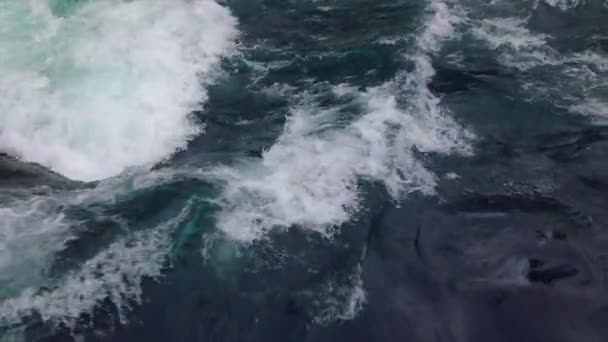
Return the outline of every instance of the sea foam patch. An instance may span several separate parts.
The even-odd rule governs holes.
[[[530,101],[547,101],[558,108],[565,109],[573,113],[583,114],[595,122],[605,122],[606,112],[606,85],[604,80],[608,69],[608,59],[604,50],[590,44],[583,49],[575,50],[565,49],[560,36],[534,30],[530,20],[538,10],[538,1],[524,11],[505,10],[501,6],[507,3],[499,1],[487,4],[483,10],[493,9],[501,16],[480,16],[481,12],[469,5],[466,9],[461,29],[494,54],[498,63],[507,68],[523,72],[520,77],[525,96]],[[587,1],[547,1],[546,4],[566,10],[589,4]],[[591,36],[591,40],[602,38]]]
[[[131,193],[173,179],[173,174],[160,171],[143,174],[122,172],[130,167],[154,163],[185,146],[188,139],[201,130],[190,117],[191,112],[200,108],[206,97],[204,86],[212,81],[216,65],[223,54],[230,52],[237,32],[235,20],[227,9],[210,0],[187,1],[143,0],[126,1],[116,0],[81,1],[45,0],[14,1],[0,0],[0,150],[30,161],[36,162],[72,178],[86,180],[106,178],[95,186],[56,191],[45,187],[4,194],[0,214],[0,327],[4,338],[21,339],[22,319],[33,314],[49,322],[74,324],[81,313],[89,312],[103,300],[110,299],[117,307],[122,319],[130,303],[141,298],[141,278],[159,276],[171,241],[169,234],[191,209],[189,203],[173,219],[124,236],[118,236],[89,258],[65,271],[50,271],[58,254],[66,248],[66,242],[78,238],[75,234],[81,222],[66,214],[69,208],[111,205]]]
[[[236,33],[236,22],[227,9],[210,0],[188,1],[142,0],[58,1],[40,0],[20,1],[0,0],[0,91],[3,95],[0,100],[0,150],[8,151],[25,160],[39,163],[73,179],[92,180],[113,176],[130,167],[155,163],[184,147],[189,139],[202,130],[190,113],[200,108],[206,96],[203,86],[211,81],[214,68],[222,55],[230,51]]]
[[[332,228],[349,221],[360,208],[362,200],[358,181],[363,180],[382,183],[397,202],[413,190],[432,194],[437,177],[415,156],[414,150],[432,153],[471,153],[468,142],[473,136],[452,119],[440,105],[440,99],[430,92],[428,85],[434,73],[429,56],[439,50],[442,41],[454,33],[453,23],[459,18],[452,16],[449,5],[435,0],[429,7],[428,18],[412,52],[406,57],[414,62],[414,71],[402,75],[382,86],[360,92],[354,88],[343,85],[334,88],[335,96],[353,98],[364,114],[344,127],[328,127],[336,110],[314,105],[314,98],[303,105],[294,105],[288,114],[284,131],[273,146],[264,152],[261,159],[250,161],[235,167],[221,167],[210,171],[210,175],[224,184],[224,190],[219,202],[222,208],[217,218],[218,227],[230,237],[236,240],[247,242],[260,238],[270,229],[297,226],[330,235]]]
[[[167,180],[169,176],[162,173],[139,176],[112,178],[102,182],[96,188],[77,190],[56,195],[51,198],[41,196],[11,204],[10,208],[0,210],[0,217],[5,224],[0,225],[0,269],[3,273],[0,282],[0,328],[7,337],[13,336],[17,342],[21,339],[24,320],[33,315],[52,327],[60,323],[75,329],[81,314],[92,313],[93,309],[109,299],[115,307],[123,324],[132,305],[140,302],[142,294],[141,282],[144,277],[151,278],[161,277],[167,254],[172,246],[171,233],[180,225],[187,221],[197,204],[193,199],[185,203],[181,210],[172,217],[153,226],[116,237],[113,241],[86,260],[82,260],[76,267],[60,272],[49,272],[49,267],[60,258],[58,254],[66,247],[65,242],[79,238],[72,228],[79,223],[64,214],[65,208],[76,205],[85,207],[119,202],[134,191],[151,188]],[[104,218],[105,213],[98,213],[100,219]]]

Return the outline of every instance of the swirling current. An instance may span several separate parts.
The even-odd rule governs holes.
[[[0,0],[0,341],[405,341],[504,342],[607,341],[608,332],[608,1],[597,0]]]

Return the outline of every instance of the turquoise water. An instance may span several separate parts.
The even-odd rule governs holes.
[[[608,49],[607,5],[601,1],[362,1],[180,0],[0,1],[0,200],[0,340],[5,341],[327,341],[339,340],[370,341],[559,341],[600,340],[605,336],[605,242],[606,141]]]

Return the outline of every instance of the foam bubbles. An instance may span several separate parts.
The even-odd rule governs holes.
[[[398,107],[395,97],[389,93],[387,88],[376,88],[360,95],[360,100],[368,113],[344,129],[323,130],[320,124],[323,116],[332,114],[318,108],[293,108],[283,133],[279,139],[263,156],[261,162],[251,162],[235,168],[218,168],[210,174],[226,184],[221,201],[224,208],[218,218],[218,227],[232,238],[241,241],[250,241],[260,237],[267,229],[297,225],[328,235],[329,228],[343,224],[360,208],[360,195],[357,181],[361,179],[381,182],[396,200],[413,191],[432,193],[436,178],[413,156],[412,148],[416,147],[421,151],[445,153],[458,150],[466,151],[462,133],[455,124],[451,127],[436,127],[443,122],[433,117],[427,117],[405,112]]]
[[[336,321],[351,320],[363,309],[367,301],[367,297],[362,278],[362,269],[360,265],[357,265],[354,270],[345,281],[339,284],[329,281],[319,293],[319,297],[314,303],[315,310],[314,323],[321,325],[328,325]]]
[[[68,177],[83,180],[100,179],[118,174],[128,167],[155,163],[184,147],[189,139],[201,131],[189,114],[199,108],[206,96],[202,85],[211,81],[213,69],[221,55],[229,51],[236,33],[235,21],[227,10],[211,0],[190,1],[138,0],[133,1],[109,0],[74,2],[60,6],[39,0],[22,1],[0,0],[0,91],[3,95],[0,100],[0,150],[9,151],[28,161],[38,162]]]
[[[588,99],[570,107],[571,110],[593,118],[598,124],[604,124],[608,123],[608,102],[602,100],[597,98],[588,98]]]
[[[224,167],[211,170],[209,175],[224,183],[224,190],[219,202],[223,209],[216,218],[219,229],[235,240],[247,242],[260,238],[270,229],[284,229],[295,225],[329,235],[333,228],[345,223],[360,209],[362,200],[359,185],[361,179],[383,184],[396,202],[414,190],[432,194],[437,177],[414,156],[414,150],[431,153],[470,153],[467,141],[473,136],[456,123],[439,105],[440,100],[429,91],[427,85],[434,73],[428,55],[439,49],[441,41],[453,33],[453,19],[444,3],[432,2],[429,18],[410,58],[415,64],[414,71],[382,86],[361,93],[345,84],[334,88],[335,95],[354,99],[363,112],[362,116],[345,126],[337,127],[327,124],[335,121],[337,108],[327,109],[315,105],[314,97],[302,105],[294,105],[289,112],[283,133],[272,147],[264,152],[260,160],[249,161],[235,167]],[[402,96],[408,100],[401,104],[398,98]]]
[[[19,199],[5,204],[6,206],[0,208],[0,300],[16,293],[25,287],[40,283],[46,279],[52,256],[63,248],[66,241],[70,239],[69,225],[59,209],[62,205],[62,201],[44,196],[34,196],[26,199]]]
[[[418,47],[431,52],[439,49],[441,41],[447,37],[453,34],[455,29],[454,24],[460,21],[460,17],[456,16],[450,9],[446,3],[441,1],[431,1],[429,8],[430,11],[429,18],[425,24],[421,35],[417,40]]]
[[[563,11],[574,8],[589,2],[591,0],[542,0],[544,3],[550,6],[559,8]]]
[[[557,53],[547,45],[547,36],[543,34],[537,34],[529,31],[526,27],[527,20],[513,17],[499,18],[483,19],[471,29],[474,36],[483,41],[492,49],[498,49],[501,53],[500,59],[503,64],[523,70],[526,70],[541,65],[555,65],[561,63],[560,58]]]
[[[570,61],[583,64],[588,66],[594,69],[598,72],[608,72],[608,56],[605,54],[587,50],[587,51],[576,53],[570,58]]]
[[[53,210],[44,210],[34,206],[9,223],[14,230],[21,227],[14,222],[35,223],[19,235],[5,236],[0,239],[3,245],[19,245],[22,249],[4,250],[0,254],[0,264],[3,271],[8,271],[13,283],[18,282],[8,293],[5,288],[0,295],[0,327],[15,327],[17,337],[23,319],[34,312],[45,322],[57,323],[62,322],[73,329],[81,313],[87,313],[107,298],[116,305],[120,318],[124,322],[131,304],[140,302],[142,293],[141,282],[144,277],[154,278],[159,277],[165,264],[166,256],[172,246],[171,233],[188,218],[192,210],[194,201],[189,201],[175,217],[159,224],[118,238],[112,243],[76,268],[65,273],[50,275],[44,272],[46,267],[54,260],[55,254],[64,248],[64,242],[73,238],[71,227],[76,223],[65,218],[60,211],[57,215],[52,215]],[[133,190],[124,185],[138,183],[136,179],[124,179],[122,183],[113,178],[111,184],[102,184],[96,188],[69,193],[55,201],[59,207],[71,204],[101,203],[114,200],[124,192]],[[42,221],[36,225],[35,220],[41,217]],[[7,257],[7,252],[13,254],[14,258]],[[4,212],[0,212],[3,219],[7,218]],[[117,186],[122,186],[122,191],[117,191]],[[161,182],[164,175],[159,175]],[[1,233],[7,233],[5,228]]]
[[[236,32],[236,22],[227,9],[210,0],[187,1],[143,0],[54,1],[48,0],[0,1],[0,150],[46,166],[71,178],[89,180],[110,177],[122,172],[122,176],[104,180],[92,189],[61,190],[35,189],[36,194],[5,195],[0,210],[0,327],[6,333],[13,331],[18,338],[22,318],[35,312],[45,321],[73,325],[81,313],[90,311],[107,297],[116,305],[123,320],[130,303],[141,299],[141,278],[160,276],[171,241],[170,233],[191,209],[188,204],[175,219],[117,238],[103,250],[67,272],[50,272],[56,257],[74,237],[79,223],[65,216],[66,208],[112,204],[122,195],[171,180],[174,176],[160,171],[142,175],[124,171],[129,168],[156,162],[185,146],[189,138],[200,132],[200,126],[189,116],[207,98],[203,86],[212,81],[215,68],[222,55],[231,51]]]
[[[537,2],[530,8],[528,13],[510,13],[501,11],[501,17],[489,17],[484,15],[484,11],[498,11],[500,3],[485,5],[483,12],[476,12],[475,8],[467,8],[473,15],[463,19],[463,29],[497,55],[497,61],[504,66],[531,73],[522,75],[522,79],[529,75],[535,75],[523,81],[522,88],[531,101],[547,101],[559,108],[567,108],[572,112],[582,114],[595,121],[605,122],[606,113],[605,94],[605,75],[608,70],[608,59],[605,53],[599,49],[592,47],[574,51],[561,48],[559,42],[563,37],[534,32],[529,27],[529,19],[537,8]],[[546,3],[564,10],[586,4],[586,1],[565,1],[547,0]]]

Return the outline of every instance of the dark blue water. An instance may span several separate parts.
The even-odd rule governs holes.
[[[93,16],[94,2],[37,2],[61,20],[59,24],[93,22],[91,32],[125,35],[125,47],[99,39],[100,52],[74,38],[65,45],[93,59],[71,57],[54,69],[38,62],[17,63],[6,52],[0,70],[20,70],[19,80],[26,80],[25,69],[47,76],[52,91],[28,92],[32,103],[45,96],[74,96],[80,101],[22,107],[23,93],[9,93],[0,105],[6,115],[0,134],[0,236],[0,341],[514,341],[604,341],[608,336],[608,125],[608,4],[602,1],[484,1],[474,0],[320,1],[228,0],[204,8],[199,19],[183,14],[195,9],[179,1],[159,6],[159,13],[138,19],[145,6],[102,0]],[[150,131],[123,124],[106,129],[96,116],[69,120],[80,134],[53,129],[64,113],[102,115],[107,110],[113,121],[128,118]],[[198,96],[193,110],[179,122],[174,103],[190,103],[186,95]],[[17,136],[41,143],[33,150],[14,143]],[[191,90],[190,74],[199,77],[203,91]],[[183,130],[184,135],[166,136],[162,129]],[[33,130],[15,117],[34,118]],[[0,48],[12,36],[0,29]],[[100,66],[104,51],[116,58]],[[174,152],[157,157],[156,151],[166,148]],[[153,133],[163,144],[144,140]],[[115,83],[131,86],[115,93]],[[65,77],[64,65],[77,65]],[[90,89],[104,97],[84,95]],[[165,42],[163,32],[176,33]],[[190,33],[197,24],[206,29]],[[120,18],[111,25],[98,24]]]

